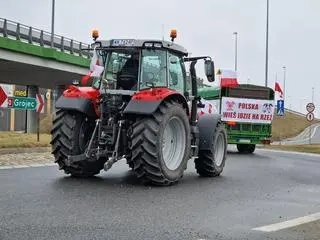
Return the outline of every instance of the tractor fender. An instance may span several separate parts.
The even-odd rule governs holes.
[[[211,150],[214,138],[214,136],[218,123],[221,123],[221,115],[219,114],[206,114],[201,116],[198,120],[197,125],[199,129],[199,150]]]
[[[61,109],[68,110],[77,111],[85,114],[88,116],[92,117],[96,117],[97,115],[95,111],[94,106],[91,99],[83,98],[71,98],[63,96],[61,96],[56,102],[55,106],[57,109]]]
[[[164,88],[160,88],[154,91],[160,91],[156,93],[156,94],[149,90],[147,91],[142,91],[133,96],[131,100],[129,102],[124,110],[123,114],[134,114],[151,115],[157,110],[159,106],[163,101],[174,100],[179,102],[183,105],[186,110],[186,113],[188,116],[189,112],[189,107],[185,98],[183,95],[173,90]]]

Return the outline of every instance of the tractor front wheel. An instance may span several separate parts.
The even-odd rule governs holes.
[[[81,113],[77,112],[73,112],[61,110],[58,110],[53,120],[53,125],[51,133],[52,135],[51,146],[52,144],[52,153],[55,157],[55,161],[59,166],[66,174],[70,174],[75,177],[89,177],[98,174],[104,165],[104,159],[99,159],[99,161],[95,159],[87,159],[84,161],[67,165],[66,162],[68,155],[78,155],[84,153],[86,148],[87,147],[93,132],[95,124],[94,119],[89,118],[85,115]]]
[[[185,109],[178,102],[163,102],[152,116],[143,117],[135,123],[133,124],[130,145],[130,149],[132,154],[131,163],[136,176],[145,183],[150,183],[156,185],[169,185],[174,183],[181,179],[184,171],[187,167],[187,161],[189,160],[190,148],[190,128],[188,118]]]

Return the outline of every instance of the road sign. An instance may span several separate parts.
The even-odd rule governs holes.
[[[0,90],[0,100],[5,98],[4,102],[6,103],[2,104],[2,107],[17,109],[30,110],[35,110],[35,111],[43,113],[44,111],[44,96],[39,94],[36,95],[36,98],[26,97],[8,97],[1,93],[1,87]],[[7,101],[5,101],[6,100],[7,98]]]
[[[39,112],[43,113],[44,111],[44,96],[39,94],[37,94],[36,97],[37,104],[36,109],[37,112]]]
[[[8,100],[8,108],[20,109],[29,110],[36,110],[37,104],[37,102],[35,98],[23,97],[9,97]]]
[[[310,122],[314,120],[314,114],[311,112],[309,112],[306,116],[307,120],[310,121]]]
[[[283,116],[284,114],[284,100],[277,100],[277,115],[279,116]]]
[[[7,99],[7,95],[6,93],[0,85],[0,107],[6,107],[6,103],[5,105]]]
[[[309,103],[306,105],[306,109],[309,113],[314,111],[315,109],[315,105],[313,103]]]

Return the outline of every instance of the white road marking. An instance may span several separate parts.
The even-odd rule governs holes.
[[[58,164],[54,163],[45,163],[44,166],[56,166]]]
[[[15,168],[27,168],[30,166],[26,165],[15,165],[11,167]]]
[[[279,150],[267,149],[259,148],[256,150],[261,151],[268,151],[273,152],[284,153],[288,154],[301,155],[315,157],[320,158],[320,154],[308,153],[303,152],[291,151]]]
[[[32,167],[44,167],[51,166],[55,166],[58,164],[52,163],[45,163],[43,164],[38,164],[22,165],[12,165],[4,166],[0,166],[0,170],[11,169],[20,169]]]
[[[294,227],[299,225],[304,224],[315,221],[320,220],[320,212],[318,213],[317,213],[294,219],[278,223],[264,226],[256,228],[251,229],[253,230],[267,232],[272,232],[288,228]]]
[[[12,166],[0,166],[0,170],[3,169],[12,169]]]

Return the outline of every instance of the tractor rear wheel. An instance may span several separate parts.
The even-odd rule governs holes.
[[[89,118],[85,115],[81,113],[77,112],[73,112],[61,110],[58,110],[53,120],[53,125],[51,133],[52,135],[51,146],[52,144],[52,153],[55,158],[55,162],[58,163],[60,169],[64,170],[65,174],[70,174],[75,177],[89,177],[98,174],[104,165],[104,159],[99,159],[99,162],[95,159],[88,159],[82,162],[74,163],[70,166],[66,165],[67,155],[76,155],[84,153],[92,135],[95,124],[94,119]]]
[[[226,158],[227,152],[227,135],[225,127],[223,124],[218,123],[213,138],[213,142],[211,150],[199,150],[199,156],[195,160],[195,167],[197,172],[200,176],[207,177],[214,177],[219,176],[222,172],[225,165]]]
[[[146,183],[157,185],[169,185],[174,183],[181,179],[185,170],[187,167],[187,161],[189,160],[190,146],[190,128],[188,118],[185,109],[178,102],[163,102],[152,116],[143,117],[133,124],[130,145],[132,156],[131,160],[136,177]]]
[[[248,153],[250,154],[254,152],[255,150],[256,145],[254,144],[237,144],[237,149],[239,152],[240,153]]]

